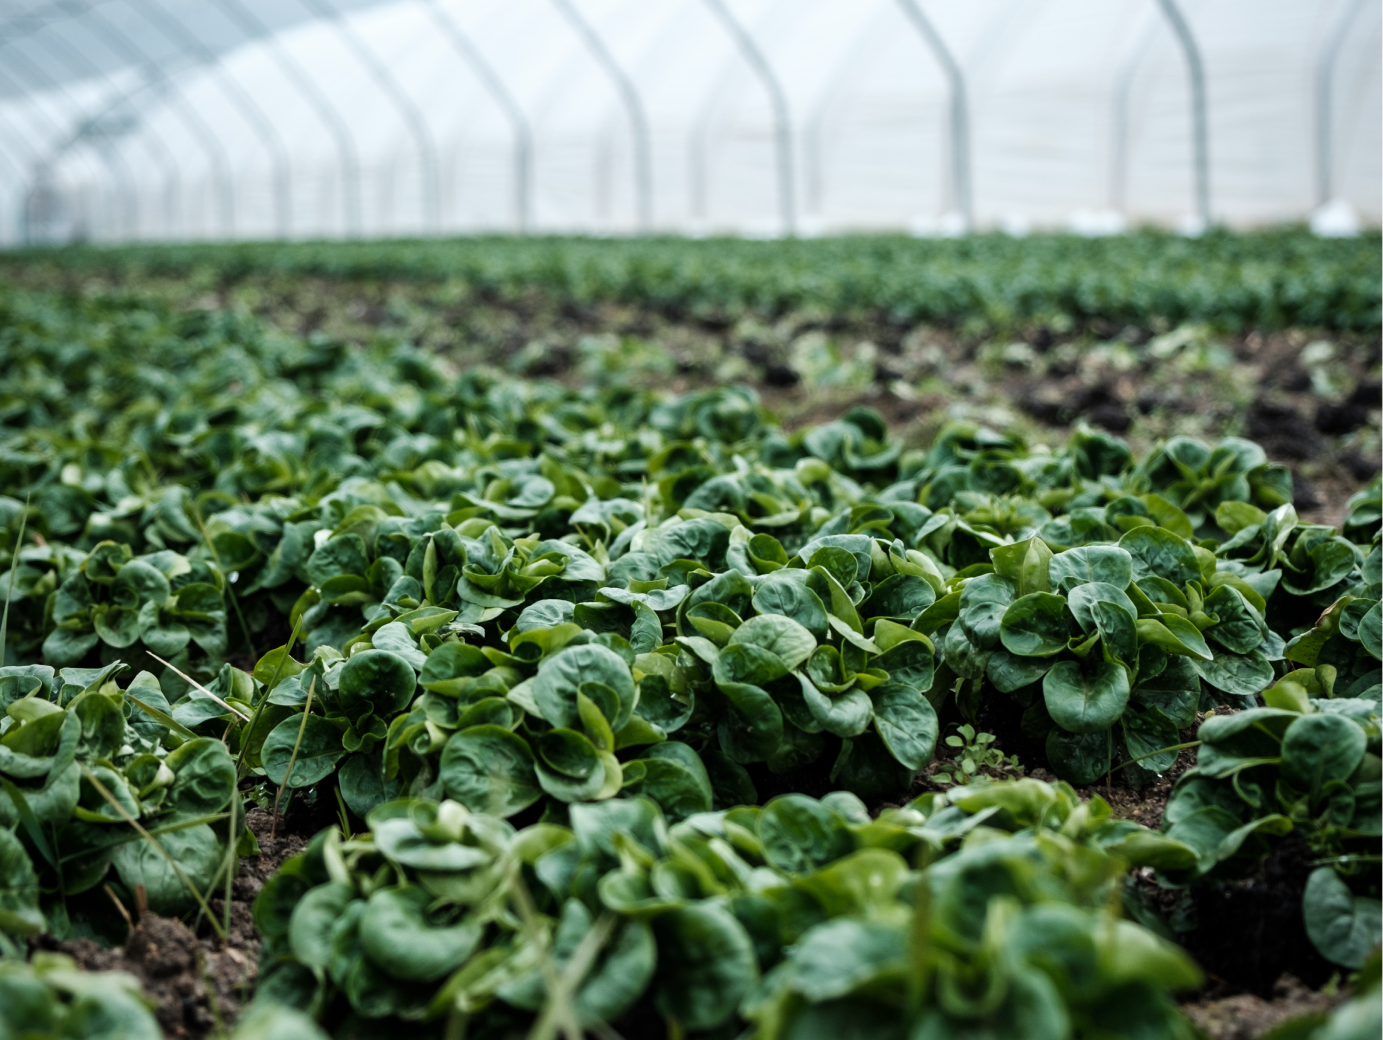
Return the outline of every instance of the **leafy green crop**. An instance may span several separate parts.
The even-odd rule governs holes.
[[[255,903],[256,922],[267,943],[259,1001],[287,1003],[331,1017],[344,1005],[363,1018],[447,1019],[487,1035],[520,1033],[533,1018],[586,1028],[618,1021],[640,1004],[687,1032],[751,1023],[760,1037],[809,1035],[870,1022],[873,1035],[951,1035],[982,1028],[1002,1037],[1093,1036],[1138,1025],[1149,1036],[1190,1036],[1166,993],[1198,984],[1199,972],[1178,949],[1114,913],[1123,871],[1130,865],[1186,866],[1195,852],[1134,824],[1116,821],[1099,798],[1082,805],[1068,787],[1023,780],[933,794],[872,819],[856,796],[839,791],[820,800],[787,794],[763,806],[695,813],[672,825],[649,799],[618,799],[573,807],[569,828],[539,822],[521,830],[452,801],[399,800],[373,809],[368,833],[344,842],[336,829],[324,832],[268,882]]]
[[[1380,569],[1378,484],[1354,497],[1343,530],[1299,522],[1288,475],[1249,441],[1172,439],[1138,460],[1122,440],[1081,427],[1056,452],[974,424],[950,424],[924,449],[905,450],[871,409],[788,434],[744,387],[667,396],[611,384],[586,391],[465,371],[408,346],[275,337],[233,314],[171,314],[134,299],[74,299],[4,290],[0,292],[0,594],[5,598],[0,730],[0,934],[119,935],[111,897],[224,926],[208,905],[253,846],[244,804],[275,808],[296,790],[370,824],[367,838],[324,838],[267,886],[256,913],[270,948],[263,993],[318,1013],[495,1015],[497,1030],[546,1014],[608,1022],[644,1004],[696,1031],[744,1022],[768,1037],[884,1020],[928,1037],[1024,1022],[1053,1036],[1117,1033],[1126,1014],[1163,1036],[1183,1035],[1164,993],[1195,980],[1183,958],[1105,911],[1126,863],[1156,867],[1170,885],[1237,868],[1290,825],[1331,861],[1307,891],[1308,924],[1327,957],[1358,964],[1378,916],[1357,870],[1376,849]],[[1169,804],[1169,839],[1107,819],[1107,806],[1031,781],[961,788],[870,819],[863,806],[902,801],[947,726],[1008,714],[1070,783],[1169,769],[1198,713],[1223,704],[1243,711],[1203,727],[1200,762]],[[760,792],[805,777],[840,790],[821,802],[790,794],[759,808]],[[1077,959],[1061,966],[1035,951],[1054,944]],[[1255,746],[1216,750],[1239,726]]]
[[[358,352],[323,340],[287,341],[227,315],[167,315],[132,300],[75,301],[15,292],[5,298],[9,434],[0,463],[13,495],[0,501],[13,566],[4,575],[10,652],[21,662],[0,672],[4,743],[29,758],[0,763],[40,824],[133,832],[95,787],[73,800],[77,771],[87,768],[131,816],[161,830],[165,813],[224,814],[238,776],[273,791],[334,784],[357,817],[400,795],[446,798],[503,818],[537,805],[560,822],[568,805],[647,795],[672,819],[757,800],[754,776],[814,767],[870,801],[901,791],[933,754],[942,714],[1008,699],[1061,777],[1089,783],[1122,761],[1132,770],[1165,768],[1199,707],[1247,703],[1293,663],[1333,663],[1353,691],[1378,654],[1377,565],[1357,548],[1378,526],[1367,494],[1353,505],[1348,538],[1296,521],[1285,471],[1246,440],[1207,446],[1179,437],[1137,461],[1119,439],[1082,428],[1055,454],[972,424],[947,427],[926,451],[904,451],[869,409],[786,436],[744,388],[664,397],[618,388],[580,392],[473,371],[451,379],[432,356],[386,343]],[[171,909],[191,894],[147,839],[108,854],[123,878],[146,878]],[[168,831],[203,893],[230,832],[181,827]],[[54,759],[60,712],[93,708],[110,701],[110,727]],[[239,766],[183,793],[160,770],[199,767],[190,749],[215,744]],[[124,691],[110,684],[122,659],[153,669]],[[46,858],[14,808],[3,819],[43,862]],[[13,539],[29,521],[35,539],[13,555]],[[81,877],[100,880],[104,851]]]
[[[0,929],[24,936],[49,928],[60,934],[70,933],[69,901],[106,883],[112,867],[127,897],[143,885],[150,909],[175,915],[192,909],[225,866],[231,804],[236,795],[236,766],[224,742],[197,736],[175,722],[155,676],[141,671],[123,692],[112,679],[124,666],[117,662],[103,669],[12,666],[3,669],[5,720],[0,751]]]
[[[1379,759],[1380,715],[1376,666],[1366,678],[1374,684],[1359,697],[1341,689],[1335,666],[1322,665],[1290,671],[1263,695],[1267,706],[1209,719],[1200,727],[1197,765],[1182,775],[1164,813],[1163,825],[1168,837],[1198,850],[1194,868],[1169,873],[1169,880],[1184,884],[1241,873],[1252,868],[1274,839],[1294,830],[1301,832],[1319,864],[1307,882],[1302,901],[1307,934],[1323,956],[1337,964],[1357,969],[1383,936],[1376,866],[1383,847],[1380,812],[1383,772]]]
[[[1018,239],[996,233],[955,240],[919,240],[893,236],[850,236],[804,241],[641,239],[628,241],[497,237],[439,241],[195,244],[31,251],[15,256],[28,266],[48,262],[66,272],[122,270],[143,274],[227,280],[253,273],[349,278],[455,279],[480,296],[517,298],[541,289],[564,302],[591,304],[613,301],[699,315],[778,314],[795,309],[838,315],[877,312],[899,322],[977,322],[999,327],[1036,321],[1060,324],[1100,319],[1121,325],[1206,321],[1235,328],[1242,325],[1378,329],[1380,294],[1379,242],[1376,233],[1353,240],[1323,240],[1297,228],[1238,234],[1217,231],[1195,240],[1155,230],[1099,240],[1051,233]]]
[[[136,979],[121,972],[88,972],[79,970],[70,957],[38,951],[30,963],[0,958],[0,1035],[19,1037],[80,1037],[89,1040],[158,1040],[163,1034],[142,998]]]

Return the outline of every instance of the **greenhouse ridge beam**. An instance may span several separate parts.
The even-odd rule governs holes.
[[[426,5],[434,20],[452,45],[470,66],[510,123],[514,136],[514,192],[518,230],[523,234],[529,230],[531,215],[532,132],[526,116],[502,79],[476,46],[445,9],[440,0],[429,0]]]
[[[264,38],[267,50],[277,65],[313,109],[335,143],[341,165],[342,203],[345,230],[348,235],[357,235],[361,228],[361,208],[359,162],[353,138],[341,115],[312,78],[282,45],[277,35],[270,32],[241,0],[212,0],[219,10],[239,26],[250,39]]]
[[[647,232],[652,226],[652,186],[651,153],[647,120],[640,98],[632,80],[617,63],[592,25],[583,17],[570,0],[552,0],[553,5],[561,11],[582,39],[593,56],[613,81],[629,116],[633,136],[637,219],[638,230]]]
[[[421,109],[406,92],[393,72],[362,40],[339,10],[330,4],[329,0],[303,0],[304,5],[324,19],[333,23],[351,51],[390,98],[403,117],[414,140],[420,159],[423,221],[427,231],[436,233],[440,228],[440,179],[436,145]]]
[[[950,124],[952,175],[957,205],[967,230],[973,228],[973,208],[972,197],[968,106],[963,71],[917,0],[898,0],[900,5],[935,56],[950,86]]]
[[[1317,60],[1315,74],[1316,187],[1317,205],[1323,205],[1331,200],[1334,191],[1333,160],[1333,85],[1335,66],[1351,25],[1368,4],[1367,0],[1354,0],[1340,19]]]
[[[1172,28],[1186,59],[1191,94],[1195,196],[1197,219],[1201,228],[1208,228],[1210,221],[1210,199],[1207,101],[1204,68],[1200,50],[1187,22],[1174,0],[1157,0]]]
[[[255,99],[225,67],[220,57],[175,16],[160,7],[156,0],[127,0],[171,40],[177,39],[181,48],[195,56],[198,61],[213,71],[232,103],[241,113],[269,154],[273,167],[274,199],[276,233],[285,238],[291,230],[291,163],[285,143],[267,114]]]
[[[796,215],[792,129],[787,101],[779,81],[759,47],[722,0],[705,0],[735,42],[741,54],[762,82],[769,96],[774,115],[780,217],[786,234],[793,235],[796,230]]]

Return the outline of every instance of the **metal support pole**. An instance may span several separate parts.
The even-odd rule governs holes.
[[[487,92],[504,113],[512,128],[514,139],[514,196],[518,231],[526,234],[531,224],[531,190],[532,134],[527,118],[499,75],[452,17],[448,15],[439,0],[430,0],[428,8],[439,28],[481,81]]]
[[[118,203],[119,220],[117,224],[116,238],[138,226],[137,201],[132,174],[127,164],[108,146],[95,150],[115,187]],[[59,152],[64,151],[82,135],[87,128],[98,126],[98,121],[81,117],[81,106],[68,90],[66,84],[42,69],[16,48],[11,47],[9,61],[23,63],[32,75],[37,73],[49,86],[63,95],[73,110],[76,128],[65,128],[38,105],[34,106],[55,129],[59,142]],[[30,190],[30,195],[35,190],[40,173],[51,168],[57,156],[40,159],[35,171],[35,185]]]
[[[1204,67],[1197,43],[1175,0],[1157,0],[1181,46],[1187,65],[1191,93],[1194,165],[1197,218],[1202,229],[1210,226],[1210,200],[1207,103]]]
[[[181,185],[181,172],[172,150],[157,124],[145,124],[144,140],[164,173],[164,235],[168,234],[175,225],[175,217]],[[102,71],[80,47],[70,44],[58,34],[53,34],[53,42],[58,42],[69,67],[83,69],[88,77],[103,79],[112,89],[112,100],[92,116],[88,118],[88,122],[98,122],[125,105],[133,104],[131,99],[147,87],[147,82],[133,88],[125,88],[118,85],[109,73]],[[49,162],[56,162],[57,155],[49,157]],[[84,13],[85,7],[77,13]]]
[[[1335,66],[1351,25],[1357,17],[1368,5],[1367,0],[1353,0],[1337,23],[1317,59],[1315,71],[1316,187],[1317,205],[1323,205],[1332,199],[1334,192],[1333,161],[1333,83]]]
[[[345,229],[348,235],[358,235],[361,229],[361,208],[359,163],[352,135],[343,118],[317,84],[279,41],[242,0],[212,0],[219,10],[237,25],[250,38],[264,38],[266,49],[284,74],[315,111],[335,143],[341,167],[342,187],[342,205]]]
[[[434,232],[440,229],[440,180],[436,146],[423,113],[402,87],[390,68],[370,50],[339,11],[325,0],[303,0],[304,4],[320,17],[333,23],[348,47],[391,100],[404,119],[414,140],[420,161],[423,217],[426,230]]]
[[[707,4],[720,20],[736,44],[742,55],[763,83],[774,112],[780,216],[785,233],[790,236],[796,233],[796,218],[794,160],[791,122],[785,93],[771,67],[753,39],[734,17],[722,0],[706,0]]]
[[[1156,37],[1155,31],[1160,23],[1149,10],[1149,17],[1133,47],[1118,68],[1115,78],[1113,94],[1111,155],[1109,193],[1110,208],[1124,214],[1127,206],[1127,188],[1130,144],[1129,140],[1130,104],[1133,82]]]
[[[950,89],[950,135],[953,183],[956,202],[967,230],[973,227],[973,219],[968,106],[963,73],[958,63],[917,0],[899,0],[899,4],[932,52],[948,81]]]
[[[92,125],[92,121],[80,119],[81,107],[62,82],[47,74],[15,48],[11,48],[11,62],[17,59],[28,67],[31,74],[37,72],[67,99],[77,117],[75,128],[66,127],[35,102],[32,107],[53,129],[59,155],[81,137],[86,126]],[[133,181],[130,170],[109,148],[99,148],[96,152],[113,184],[120,202],[121,218],[129,223],[135,208]],[[38,182],[50,170],[55,160],[53,156],[37,160],[33,174],[33,184],[25,193],[26,214],[29,207],[28,201],[37,190]],[[6,75],[17,88],[18,83]]]
[[[196,109],[188,101],[174,78],[109,20],[92,7],[88,9],[88,15],[105,22],[106,29],[101,38],[106,44],[112,44],[133,63],[143,67],[152,82],[166,82],[176,103],[180,118],[201,144],[212,167],[214,178],[219,182],[220,214],[223,234],[230,239],[235,233],[234,188],[229,157],[222,142]]]
[[[553,4],[561,11],[582,39],[585,45],[613,82],[630,119],[634,150],[637,225],[641,232],[650,231],[652,224],[652,187],[651,154],[647,121],[641,101],[632,81],[620,67],[590,23],[586,21],[570,0],[552,0]]]
[[[258,103],[226,69],[219,57],[178,19],[148,0],[131,0],[147,20],[154,22],[167,37],[213,70],[231,102],[239,110],[268,152],[273,168],[276,231],[280,237],[287,237],[291,227],[291,167],[286,145],[273,123]]]

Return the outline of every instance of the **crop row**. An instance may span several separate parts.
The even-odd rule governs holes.
[[[1282,229],[1242,234],[1215,232],[1197,240],[1151,231],[1102,240],[1047,234],[1020,239],[994,234],[954,240],[921,240],[882,236],[783,241],[648,239],[621,241],[562,238],[139,246],[24,254],[25,264],[47,262],[67,271],[210,277],[214,282],[251,275],[309,275],[335,278],[459,280],[479,294],[513,300],[539,292],[576,305],[615,302],[710,318],[803,311],[833,316],[870,314],[895,322],[981,323],[995,329],[1035,323],[1059,326],[1096,321],[1147,328],[1193,321],[1229,328],[1290,326],[1376,331],[1380,324],[1380,244],[1376,233],[1354,240],[1320,240],[1300,230]]]
[[[1242,872],[1291,831],[1320,857],[1303,901],[1307,932],[1324,958],[1357,969],[1378,939],[1380,566],[1378,481],[1353,498],[1342,530],[1298,521],[1288,473],[1249,441],[1173,439],[1138,460],[1118,438],[1081,428],[1056,452],[977,425],[948,426],[926,450],[904,450],[867,408],[789,436],[742,388],[665,397],[626,390],[576,391],[474,371],[452,378],[433,357],[405,346],[286,339],[227,314],[172,315],[129,298],[82,301],[9,291],[0,300],[0,396],[6,664],[0,675],[0,928],[11,934],[119,935],[110,896],[225,927],[208,909],[255,846],[245,812],[292,795],[339,802],[341,822],[270,882],[255,909],[266,947],[261,996],[325,1017],[472,1017],[483,1030],[574,1029],[649,1013],[694,1031],[751,1023],[761,1036],[836,1035],[850,1021],[940,1038],[986,1023],[1005,1036],[1117,1033],[1130,1014],[1157,1036],[1185,1035],[1166,994],[1196,983],[1197,971],[1123,880],[1128,866],[1150,867],[1174,891]],[[1090,785],[1118,770],[1135,783],[1171,766],[1198,714],[1230,708],[1200,727],[1198,760],[1169,801],[1162,834],[1111,818],[1107,804],[1031,779],[908,797],[913,778],[932,761],[944,722],[1008,714],[1063,781]],[[834,794],[762,798],[787,783]]]

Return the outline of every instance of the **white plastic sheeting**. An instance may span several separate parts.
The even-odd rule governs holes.
[[[1380,5],[1366,0],[623,0],[405,0],[343,11],[327,0],[302,0],[307,20],[219,49],[205,29],[243,0],[201,0],[185,5],[160,58],[126,39],[111,47],[118,26],[167,18],[159,0],[96,0],[83,9],[57,3],[44,31],[45,77],[29,35],[0,21],[0,241],[370,236],[492,231],[808,234],[876,228],[952,234],[968,227],[1069,228],[1098,234],[1145,222],[1190,228],[1198,223],[1192,77],[1168,10],[1182,14],[1204,71],[1208,218],[1237,227],[1303,219],[1330,202],[1325,229],[1379,223],[1381,168]],[[114,59],[82,63],[82,39],[101,35]]]

